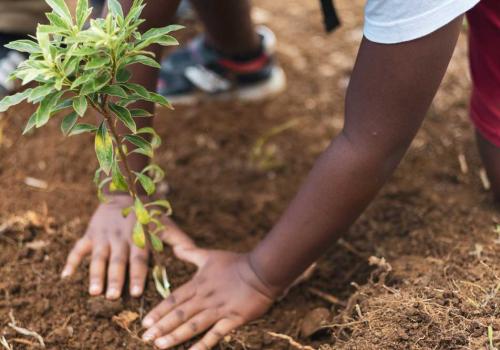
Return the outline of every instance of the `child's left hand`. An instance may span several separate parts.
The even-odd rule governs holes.
[[[252,269],[248,259],[248,255],[222,251],[201,249],[192,244],[185,245],[186,239],[181,237],[182,233],[178,230],[174,235],[166,238],[172,246],[176,255],[182,259],[197,265],[198,271],[192,280],[175,290],[171,295],[152,310],[143,320],[143,326],[149,329],[143,335],[144,341],[154,341],[155,345],[161,349],[168,349],[186,341],[208,330],[201,340],[188,349],[193,350],[202,350],[211,349],[227,334],[236,328],[264,314],[271,306],[275,298],[279,295],[279,291],[272,290],[262,282]],[[177,244],[180,240],[184,244]]]

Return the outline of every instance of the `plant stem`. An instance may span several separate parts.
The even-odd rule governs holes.
[[[101,113],[109,128],[111,134],[115,140],[118,153],[121,162],[123,163],[124,171],[130,194],[134,202],[139,196],[137,192],[133,175],[132,171],[130,169],[125,152],[123,150],[123,143],[121,139],[121,136],[118,132],[113,122],[113,119],[107,107],[107,101],[105,100],[102,108],[98,108],[92,103],[93,107],[100,113]],[[146,246],[152,254],[154,264],[157,265],[161,261],[159,253],[153,249],[153,246],[147,225],[144,230],[146,241]]]

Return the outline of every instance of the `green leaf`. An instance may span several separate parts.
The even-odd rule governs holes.
[[[73,107],[76,112],[79,116],[83,117],[87,109],[87,100],[85,96],[78,96],[73,99]]]
[[[129,80],[131,76],[131,74],[128,70],[124,68],[120,68],[117,72],[116,77],[117,82],[122,83],[123,83]]]
[[[157,200],[146,204],[146,207],[153,206],[159,206],[165,209],[166,211],[166,215],[169,216],[171,215],[173,211],[170,202],[166,200]]]
[[[37,114],[36,112],[32,114],[27,123],[24,129],[22,134],[24,135],[30,131],[36,124],[36,114]]]
[[[132,211],[133,207],[127,207],[123,209],[122,210],[122,216],[126,218],[130,213]]]
[[[158,148],[161,144],[161,139],[154,129],[151,127],[144,127],[136,131],[137,134],[150,134],[152,138],[151,139],[151,145],[153,149],[154,149]]]
[[[96,133],[95,140],[95,151],[101,168],[107,176],[109,175],[113,162],[113,142],[111,137],[107,129],[104,120],[100,125]]]
[[[138,147],[138,149],[142,150],[144,154],[148,156],[148,157],[152,157],[153,155],[153,150],[151,144],[143,138],[137,135],[125,135],[124,139]]]
[[[68,136],[71,136],[80,134],[88,132],[93,132],[97,131],[97,129],[94,125],[83,123],[82,123],[74,126],[69,133]]]
[[[157,183],[163,180],[165,173],[158,165],[154,164],[151,164],[147,166],[142,170],[142,173],[147,173],[152,179],[154,183]]]
[[[154,250],[158,252],[163,252],[164,247],[163,244],[162,240],[159,237],[152,233],[148,234],[150,235],[151,243]]]
[[[62,92],[55,92],[50,94],[42,100],[37,111],[36,123],[36,127],[39,128],[47,123],[51,115],[53,110],[58,103],[59,99],[62,95]]]
[[[155,185],[153,181],[148,176],[141,173],[135,172],[134,173],[144,189],[148,195],[152,195],[155,191]]]
[[[33,53],[40,53],[42,52],[40,48],[37,43],[31,40],[23,39],[24,40],[19,40],[11,42],[5,45],[5,47],[14,50],[21,52],[24,52],[32,54]]]
[[[108,0],[108,7],[111,13],[119,16],[123,18],[123,11],[119,1],[115,0]]]
[[[125,64],[128,65],[139,63],[148,66],[156,68],[161,68],[161,65],[154,59],[148,56],[142,55],[136,55],[127,60]]]
[[[68,23],[72,23],[71,14],[68,7],[65,2],[65,0],[45,0],[48,5],[53,9],[55,13],[56,13],[63,18],[62,19]]]
[[[146,244],[146,239],[143,227],[141,223],[137,221],[134,226],[133,230],[133,234],[132,236],[134,244],[138,247],[142,249],[145,248]]]
[[[159,28],[154,28],[150,29],[142,35],[142,40],[147,40],[153,38],[162,36],[169,33],[173,31],[176,31],[184,28],[184,26],[180,25],[172,24],[174,25],[169,25],[165,27]]]
[[[123,83],[122,86],[135,93],[141,97],[148,99],[150,98],[150,93],[147,89],[140,85],[135,83]]]
[[[168,108],[173,109],[172,105],[170,103],[166,98],[159,94],[152,92],[150,92],[148,101],[154,102],[160,105]]]
[[[68,30],[71,29],[67,22],[64,21],[60,16],[55,13],[47,13],[46,15],[52,25],[48,27],[54,27],[58,28],[57,32],[61,31],[63,32]]]
[[[23,101],[25,99],[31,94],[32,90],[33,89],[28,89],[24,91],[17,93],[16,94],[4,97],[0,102],[0,112],[4,112],[12,106],[16,105]]]
[[[170,284],[167,276],[165,267],[161,267],[157,265],[155,266],[154,266],[152,274],[153,274],[153,278],[155,283],[155,286],[158,292],[164,299],[168,297],[170,294]]]
[[[80,29],[83,27],[87,19],[90,14],[88,2],[88,0],[78,0],[76,8],[76,14],[77,24]]]
[[[39,102],[39,100],[43,98],[49,94],[50,93],[54,91],[54,86],[50,84],[43,84],[45,85],[40,85],[32,90],[27,100],[29,102]]]
[[[40,23],[37,27],[36,36],[38,43],[43,55],[44,59],[47,64],[52,64],[52,56],[50,50],[50,41],[49,34],[45,33],[40,30]]]
[[[113,165],[112,176],[112,185],[113,183],[115,189],[119,191],[129,191],[127,183],[124,177],[121,172],[119,167],[116,161],[115,161]]]
[[[78,118],[78,114],[75,112],[73,112],[64,117],[61,123],[61,130],[64,135],[67,136],[76,123]]]
[[[143,109],[132,109],[130,110],[132,117],[150,117],[154,115]]]
[[[89,81],[93,80],[96,78],[96,74],[95,73],[93,74],[84,74],[79,77],[75,80],[73,82],[70,88],[72,90],[73,90],[79,86],[88,82]]]
[[[97,79],[89,81],[84,84],[80,90],[80,94],[83,95],[88,95],[94,93],[98,91],[108,84],[111,79],[111,77],[109,74],[105,73],[98,76]]]
[[[98,185],[98,189],[97,194],[99,201],[104,202],[106,202],[106,198],[103,192],[103,190],[106,184],[107,184],[111,181],[111,177],[107,177],[101,181],[100,182]]]
[[[124,89],[118,85],[114,84],[115,85],[109,85],[100,90],[99,93],[108,94],[106,95],[114,96],[122,98],[126,98],[128,96],[127,95]]]
[[[130,112],[127,108],[117,105],[113,103],[110,103],[110,108],[112,111],[124,125],[128,128],[129,128],[134,134],[137,130],[136,124],[132,117]]]
[[[48,34],[52,34],[63,33],[67,32],[67,29],[52,25],[39,24],[37,28],[37,30],[39,33]]]
[[[84,69],[87,70],[91,70],[100,68],[104,66],[109,63],[110,63],[110,57],[108,56],[96,56],[98,57],[94,57],[86,64]]]
[[[153,42],[162,46],[174,46],[179,45],[179,43],[175,37],[168,35],[164,35],[160,37],[155,39]]]
[[[53,109],[53,113],[63,110],[67,108],[72,107],[72,98],[69,98],[57,104],[55,108]]]
[[[146,225],[150,223],[151,218],[148,212],[139,198],[136,198],[134,205],[134,209],[136,216],[138,220],[142,225]]]

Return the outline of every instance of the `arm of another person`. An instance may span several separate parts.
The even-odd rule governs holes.
[[[185,341],[209,329],[202,339],[189,349],[196,350],[212,348],[226,334],[237,327],[262,315],[282,291],[313,262],[355,221],[394,171],[414,137],[439,86],[451,57],[461,27],[462,16],[440,29],[420,39],[398,44],[377,44],[366,39],[362,41],[346,97],[346,118],[344,128],[318,160],[293,201],[269,234],[254,250],[247,254],[199,249],[192,243],[187,244],[183,235],[165,235],[165,239],[174,246],[174,251],[179,257],[196,264],[199,269],[193,279],[178,289],[146,316],[142,324],[149,329],[144,335],[144,340],[155,340],[155,344],[162,349],[169,348]]]

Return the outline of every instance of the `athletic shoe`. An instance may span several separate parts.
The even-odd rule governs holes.
[[[208,45],[203,35],[194,38],[188,45],[177,50],[163,60],[158,85],[158,92],[174,104],[185,105],[191,105],[203,100],[227,100],[234,99],[244,101],[253,101],[262,100],[276,95],[284,90],[286,83],[285,75],[282,69],[277,65],[274,55],[276,39],[272,31],[263,26],[255,28],[261,39],[262,45],[262,54],[247,60],[235,60],[224,56]]]
[[[26,60],[26,56],[25,56],[17,51],[9,49],[3,46],[13,41],[26,38],[25,36],[8,34],[4,33],[0,33],[0,99],[16,91],[19,86],[14,80],[9,79],[10,74],[19,66],[19,64]]]

